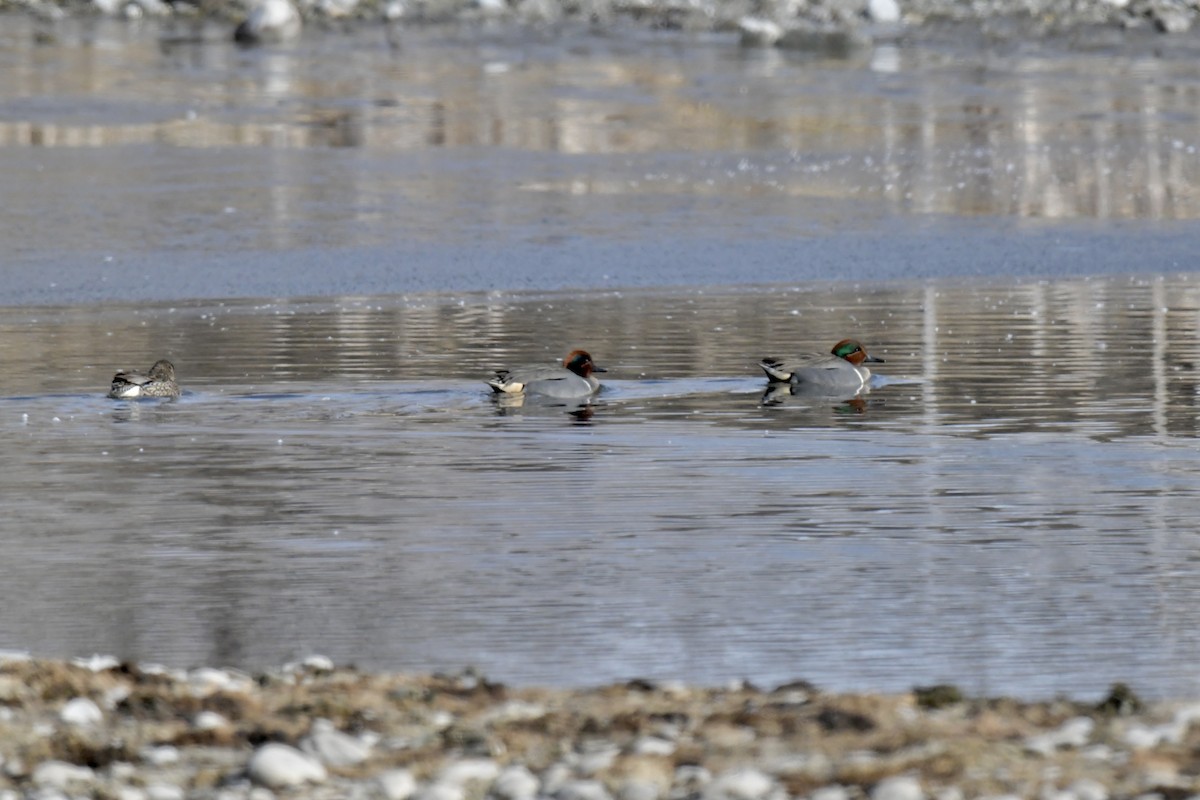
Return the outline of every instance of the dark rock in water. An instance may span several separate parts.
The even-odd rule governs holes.
[[[237,26],[234,33],[234,40],[243,44],[254,44],[286,41],[298,37],[303,24],[299,12],[290,0],[264,0],[251,10],[246,19]]]

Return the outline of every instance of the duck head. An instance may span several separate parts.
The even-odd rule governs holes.
[[[846,339],[839,342],[832,348],[831,353],[857,366],[865,362],[872,363],[884,363],[883,359],[869,355],[858,341]]]
[[[160,359],[153,364],[148,373],[149,377],[156,380],[163,381],[175,381],[175,372],[173,364],[168,360],[164,359]]]
[[[600,373],[607,372],[607,370],[595,364],[592,359],[589,353],[583,350],[574,350],[565,357],[563,361],[564,368],[586,379],[591,373],[596,372]]]

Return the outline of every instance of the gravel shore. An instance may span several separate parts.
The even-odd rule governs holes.
[[[976,26],[999,38],[1027,38],[1066,33],[1141,30],[1172,34],[1189,32],[1200,14],[1199,0],[947,0],[0,0],[0,12],[18,9],[53,22],[71,16],[104,15],[128,18],[171,17],[224,22],[238,27],[238,40],[248,43],[296,37],[305,26],[317,29],[354,23],[395,26],[458,23],[509,23],[553,32],[554,27],[579,23],[610,33],[627,24],[647,29],[740,34],[743,44],[803,49],[828,49],[911,35],[949,23]]]
[[[589,689],[510,688],[471,673],[448,676],[369,674],[315,657],[260,676],[213,668],[180,671],[132,665],[101,657],[72,663],[7,656],[0,667],[0,798],[98,797],[125,800],[185,798],[373,798],[427,800],[821,800],[1020,797],[1048,800],[1102,800],[1109,797],[1184,798],[1200,791],[1200,702],[1145,705],[1121,685],[1099,704],[963,698],[954,687],[936,687],[893,696],[826,694],[803,682],[767,689],[741,684],[717,689],[639,682]]]

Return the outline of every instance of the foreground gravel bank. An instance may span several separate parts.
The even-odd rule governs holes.
[[[962,699],[950,686],[895,696],[829,695],[802,683],[765,690],[742,685],[717,689],[637,683],[584,690],[507,688],[471,674],[440,676],[370,674],[335,666],[318,657],[260,677],[210,668],[186,672],[135,666],[99,658],[80,664],[10,657],[0,664],[0,798],[271,798],[386,798],[390,800],[784,800],[803,797],[819,800],[1020,797],[1054,800],[1101,800],[1108,797],[1189,797],[1200,787],[1200,704],[1169,703],[1146,707],[1118,686],[1103,704]]]

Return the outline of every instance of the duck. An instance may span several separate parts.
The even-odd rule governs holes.
[[[599,391],[600,383],[593,373],[604,373],[606,369],[596,365],[588,351],[576,349],[570,352],[563,360],[561,366],[538,365],[521,367],[509,370],[497,370],[494,377],[486,381],[497,395],[523,394],[562,399],[577,399],[589,397]]]
[[[146,373],[134,371],[119,371],[114,375],[108,397],[118,399],[155,398],[178,398],[182,392],[176,381],[174,365],[168,359],[160,359],[154,363]]]
[[[836,392],[849,392],[856,394],[869,386],[871,371],[864,363],[884,363],[884,359],[868,355],[866,350],[857,340],[843,339],[833,346],[829,354],[812,354],[785,361],[770,357],[762,359],[759,364],[766,374],[770,382],[785,382],[799,387]]]

